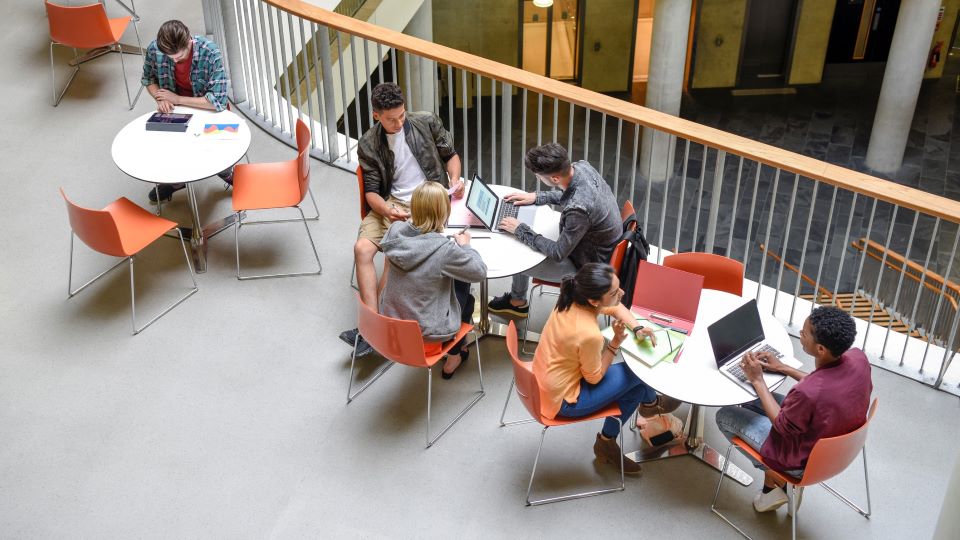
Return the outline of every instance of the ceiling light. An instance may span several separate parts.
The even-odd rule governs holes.
[[[533,0],[533,5],[537,7],[543,8],[547,8],[552,6],[554,2],[552,1],[554,0]]]

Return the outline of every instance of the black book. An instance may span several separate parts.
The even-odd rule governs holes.
[[[185,132],[189,122],[193,115],[185,113],[161,113],[157,112],[149,117],[146,123],[146,130],[151,131],[162,131]]]

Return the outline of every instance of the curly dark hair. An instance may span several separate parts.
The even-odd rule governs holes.
[[[852,317],[846,312],[836,307],[830,306],[822,306],[813,310],[809,317],[810,324],[813,331],[813,336],[814,341],[828,349],[834,357],[839,357],[853,345],[857,331]]]
[[[532,148],[528,150],[524,158],[525,166],[536,174],[546,174],[565,173],[570,167],[571,162],[567,151],[564,147],[556,143],[551,142],[544,145]]]
[[[373,88],[371,95],[371,99],[373,110],[378,112],[397,108],[404,105],[404,97],[401,89],[396,83],[389,82],[379,84]]]
[[[169,56],[183,50],[190,44],[191,38],[188,28],[184,23],[178,20],[170,20],[163,23],[158,32],[156,41],[157,47],[162,53]]]

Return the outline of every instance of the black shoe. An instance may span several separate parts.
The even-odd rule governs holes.
[[[163,202],[169,202],[172,198],[173,193],[177,191],[185,188],[185,184],[158,184],[155,189],[151,189],[148,193],[148,197],[151,204],[157,204],[158,200],[158,191],[159,193],[159,200]]]
[[[510,293],[506,293],[489,301],[488,306],[489,312],[497,314],[515,316],[513,317],[524,318],[528,316],[529,306],[526,302],[521,306],[516,306],[511,303],[511,297]]]
[[[459,369],[461,369],[468,359],[469,357],[469,349],[465,349],[460,352],[461,363],[453,371],[448,373],[441,369],[441,375],[442,379],[447,380],[451,379]]]
[[[233,183],[233,171],[232,169],[225,173],[218,173],[218,175],[227,185],[232,187]]]
[[[353,329],[342,332],[338,337],[352,348],[356,342],[356,356],[365,356],[373,352],[373,348],[360,336],[358,329]]]

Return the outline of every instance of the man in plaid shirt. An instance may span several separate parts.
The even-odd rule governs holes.
[[[180,105],[201,109],[224,111],[227,107],[227,92],[229,80],[224,69],[221,52],[215,43],[201,36],[191,36],[187,27],[180,20],[170,20],[161,25],[156,39],[148,45],[144,57],[142,83],[157,103],[157,110],[163,113],[172,112],[175,106]],[[155,190],[151,190],[149,196],[151,202],[156,203],[158,199],[168,201],[174,192],[184,188],[185,184],[159,184]],[[228,184],[232,184],[232,168],[217,174]]]

